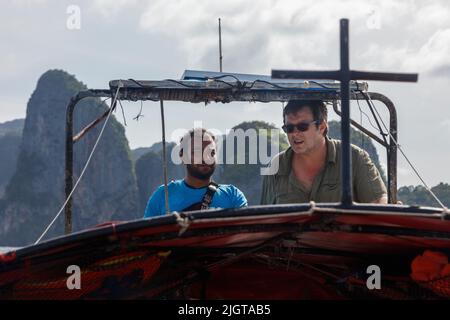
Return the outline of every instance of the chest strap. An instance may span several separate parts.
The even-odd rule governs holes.
[[[201,210],[205,210],[209,209],[211,203],[214,195],[216,192],[219,186],[215,182],[211,181],[207,188],[207,190],[202,199],[201,206]]]

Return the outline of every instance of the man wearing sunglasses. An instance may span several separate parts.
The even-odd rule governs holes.
[[[283,111],[283,130],[287,135],[290,147],[276,156],[271,162],[277,161],[277,165],[271,165],[278,168],[277,172],[264,176],[261,200],[261,204],[306,203],[311,201],[320,202],[340,202],[341,192],[341,141],[328,138],[327,108],[323,101],[317,100],[295,100],[288,103]],[[380,174],[366,151],[352,145],[352,172],[354,201],[362,203],[387,203],[387,191]]]

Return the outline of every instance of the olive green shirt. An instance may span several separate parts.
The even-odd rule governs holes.
[[[262,189],[261,204],[307,203],[311,201],[320,202],[340,202],[341,198],[341,141],[327,138],[326,143],[327,148],[326,163],[324,169],[315,177],[310,192],[307,192],[301,184],[296,178],[291,165],[293,152],[290,147],[277,155],[272,159],[271,166],[275,168],[274,162],[278,156],[279,164],[278,170],[275,174],[264,176]],[[353,193],[353,201],[363,203],[369,203],[379,199],[387,193],[386,188],[379,172],[371,160],[367,152],[356,146],[352,145],[352,171]]]

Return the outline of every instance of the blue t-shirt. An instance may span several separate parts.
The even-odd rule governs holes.
[[[178,181],[173,181],[168,184],[169,202],[170,211],[177,211],[179,212],[196,203],[201,202],[206,192],[207,187],[201,188],[194,188],[187,185],[184,180],[176,180]],[[247,201],[243,193],[239,189],[232,185],[228,185],[220,184],[212,199],[210,206],[211,209],[216,208],[237,208],[247,206]],[[144,218],[159,216],[165,214],[165,200],[164,185],[161,185],[152,195],[149,200],[145,211]]]

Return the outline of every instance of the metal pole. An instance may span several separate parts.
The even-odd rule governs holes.
[[[222,58],[223,60],[222,53],[222,47],[221,30],[221,20],[220,18],[218,19],[219,25],[219,58],[220,68],[220,72],[222,72]]]
[[[78,95],[73,97],[72,97],[67,108],[66,115],[66,141],[65,148],[66,146],[65,155],[65,191],[66,199],[68,199],[73,187],[73,121],[73,115],[75,106],[80,99]],[[71,197],[67,203],[65,207],[65,234],[70,234],[72,231],[72,207],[73,201]]]
[[[389,193],[388,202],[393,204],[397,204],[397,146],[395,141],[398,141],[397,132],[397,114],[395,108],[393,106],[389,108],[390,116],[390,125],[389,129],[391,134],[390,139],[390,145],[388,155],[388,166],[389,170],[387,180],[388,178],[388,183]]]
[[[72,191],[73,185],[73,146],[76,141],[73,136],[73,120],[75,107],[80,100],[89,97],[106,97],[111,96],[110,90],[104,89],[95,90],[81,91],[71,98],[66,109],[66,127],[65,156],[65,197],[69,199],[64,209],[65,211],[65,234],[68,234],[72,232],[72,216],[73,198],[69,196]],[[92,129],[92,126],[85,131]]]
[[[381,94],[372,92],[366,94],[369,95],[372,101],[379,101],[383,103],[388,110],[389,114],[389,124],[390,138],[387,147],[387,177],[388,199],[388,203],[397,204],[397,146],[395,141],[398,141],[397,136],[397,114],[396,109],[394,103],[390,99],[385,96]]]
[[[352,173],[350,137],[350,89],[349,84],[350,80],[349,57],[349,23],[348,19],[342,19],[340,22],[340,31],[341,35],[340,40],[340,51],[341,73],[340,85],[341,89],[341,103],[342,107],[341,130],[342,148],[341,163],[342,190],[341,201],[343,206],[346,207],[351,206],[353,202],[352,193]]]
[[[160,100],[161,117],[162,129],[162,136],[163,158],[163,166],[164,184],[165,198],[165,202],[166,214],[169,215],[170,213],[169,203],[168,186],[167,164],[166,151],[165,125],[164,106],[163,100]]]

